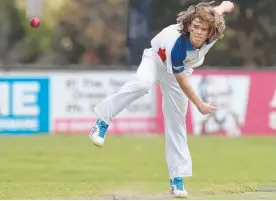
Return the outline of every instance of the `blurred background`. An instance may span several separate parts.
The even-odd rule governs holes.
[[[0,6],[1,12],[1,49],[0,64],[14,64],[18,63],[35,64],[42,67],[46,65],[64,65],[73,64],[89,66],[89,69],[102,68],[113,68],[130,69],[139,64],[143,49],[149,46],[150,39],[165,26],[175,23],[176,15],[191,4],[201,2],[197,0],[91,0],[46,0],[37,0],[43,5],[42,9],[37,7],[32,8],[33,1],[29,0],[30,10],[36,10],[28,13],[32,15],[32,12],[41,17],[42,23],[39,29],[32,29],[28,23],[29,18],[26,14],[26,0],[2,1]],[[216,45],[208,55],[204,65],[225,68],[261,69],[275,66],[276,56],[274,52],[276,31],[275,22],[276,15],[274,11],[276,2],[272,0],[261,1],[255,0],[234,0],[236,8],[235,13],[226,17],[227,25],[226,37]],[[222,0],[216,0],[217,6]]]
[[[169,25],[175,23],[177,14],[189,6],[201,2],[197,0],[49,0],[10,0],[0,2],[1,15],[0,22],[0,66],[2,70],[2,88],[6,90],[6,95],[1,99],[3,133],[8,132],[55,133],[63,131],[68,132],[87,133],[96,117],[93,107],[109,95],[116,92],[122,86],[125,81],[129,80],[139,65],[144,48],[150,48],[150,41],[160,30]],[[200,135],[206,133],[219,133],[223,130],[231,136],[239,136],[244,133],[264,133],[275,134],[276,127],[275,123],[276,113],[275,73],[276,59],[275,49],[276,43],[275,11],[276,1],[272,0],[261,1],[255,0],[235,0],[235,13],[226,16],[227,27],[225,38],[217,43],[208,54],[204,65],[196,70],[192,78],[193,85],[202,98],[220,108],[214,115],[202,117],[191,104],[187,116],[187,125],[189,133]],[[114,122],[111,133],[163,133],[164,127],[159,86],[127,108]],[[29,21],[33,16],[41,19],[41,26],[35,29],[30,26]],[[20,88],[20,94],[13,86],[28,86]],[[27,94],[28,90],[32,91],[33,97]],[[218,6],[222,1],[215,1]],[[7,77],[16,75],[15,79]]]
[[[170,195],[163,196],[168,188],[168,177],[165,159],[164,124],[162,110],[162,95],[158,86],[152,88],[149,93],[137,100],[116,117],[109,128],[109,136],[103,149],[96,148],[87,137],[97,116],[92,108],[109,95],[117,92],[124,83],[131,79],[140,62],[144,48],[150,47],[150,40],[163,28],[176,22],[176,17],[179,12],[201,1],[197,0],[0,0],[0,182],[0,199],[92,199],[96,196],[107,195],[109,199],[115,199],[115,194],[119,192],[119,199],[139,198],[144,199],[171,199]],[[184,184],[194,199],[216,198],[221,199],[235,198],[242,199],[276,199],[275,151],[276,121],[276,0],[234,0],[236,9],[233,14],[225,16],[227,27],[224,39],[216,43],[207,55],[203,66],[196,69],[191,79],[192,85],[202,99],[218,107],[215,113],[205,116],[201,115],[193,105],[189,105],[186,120],[190,148],[193,160],[194,176]],[[39,17],[42,25],[35,29],[30,26],[29,21],[31,17]],[[238,197],[230,197],[234,193],[251,192]],[[215,4],[220,5],[221,0],[217,0]],[[222,194],[222,197],[211,197]],[[148,137],[134,137],[130,135]]]

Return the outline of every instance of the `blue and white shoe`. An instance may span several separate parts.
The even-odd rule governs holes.
[[[173,184],[173,179],[170,179],[170,189],[169,189],[171,194],[173,194],[175,187]]]
[[[93,127],[92,131],[89,136],[92,141],[96,146],[101,147],[104,145],[105,136],[108,128],[110,126],[103,121],[99,119],[98,119]]]
[[[171,179],[170,182],[170,191],[172,195],[173,193],[174,197],[179,198],[188,198],[188,192],[185,190],[184,185],[183,178],[181,177],[174,177],[174,179]]]

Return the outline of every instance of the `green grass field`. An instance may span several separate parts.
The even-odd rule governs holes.
[[[168,177],[165,159],[164,137],[114,137],[108,136],[105,147],[101,148],[95,147],[87,136],[55,136],[28,136],[14,137],[4,136],[0,137],[0,199],[115,199],[172,199],[168,193]],[[253,137],[231,138],[210,136],[212,137],[189,137],[189,144],[193,160],[193,177],[186,179],[185,184],[191,195],[190,199],[276,199],[276,137]]]

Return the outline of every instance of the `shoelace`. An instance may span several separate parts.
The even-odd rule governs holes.
[[[107,123],[106,125],[105,122],[101,121],[100,121],[98,125],[99,127],[99,136],[103,138],[105,137],[106,131],[108,127]]]

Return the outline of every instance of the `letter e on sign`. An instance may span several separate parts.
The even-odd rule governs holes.
[[[38,82],[28,82],[30,83],[22,82],[15,82],[13,86],[13,114],[18,116],[23,115],[39,115],[40,112],[38,107],[37,104],[38,93],[40,89],[40,86]]]

